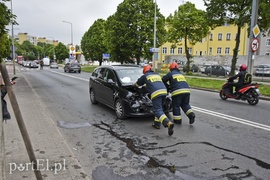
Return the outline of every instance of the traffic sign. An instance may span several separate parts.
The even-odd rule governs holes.
[[[260,31],[259,27],[258,26],[257,24],[256,26],[254,26],[253,30],[253,34],[255,38],[259,35]]]
[[[109,59],[110,58],[110,54],[103,54],[103,59]]]
[[[161,50],[158,48],[150,48],[150,52],[159,52]]]
[[[259,49],[260,44],[258,39],[257,38],[253,38],[251,42],[251,49],[254,53],[255,52]]]

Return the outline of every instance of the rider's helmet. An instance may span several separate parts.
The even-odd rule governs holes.
[[[175,62],[173,62],[170,66],[170,72],[172,69],[179,68],[178,64]]]
[[[242,71],[246,71],[247,67],[245,64],[243,64],[241,65],[239,70]]]
[[[148,65],[144,66],[143,70],[143,74],[144,74],[149,71],[150,71],[152,67],[150,66],[152,65]]]

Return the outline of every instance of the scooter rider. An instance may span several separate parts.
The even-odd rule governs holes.
[[[244,64],[242,64],[239,69],[239,73],[234,76],[231,77],[227,80],[229,80],[228,85],[229,90],[230,88],[230,93],[233,94],[233,88],[234,86],[237,93],[237,90],[243,86],[244,84],[244,80],[246,72],[247,66]],[[238,78],[238,82],[233,82],[234,78],[235,79]]]
[[[161,78],[159,74],[153,71],[152,72],[152,67],[150,65],[146,65],[143,69],[143,75],[137,81],[134,85],[139,86],[146,84],[146,88],[149,93],[150,93],[153,107],[152,108],[155,118],[154,122],[152,126],[157,129],[160,129],[161,124],[163,124],[163,126],[168,128],[168,134],[171,136],[173,133],[174,124],[171,122],[165,114],[163,110],[163,101],[165,98],[167,94],[167,90],[164,84],[163,83]]]
[[[190,89],[188,83],[187,83],[185,78],[181,73],[178,68],[179,68],[177,63],[173,62],[170,66],[170,72],[162,78],[163,81],[166,85],[168,81],[169,82],[172,95],[172,99],[173,115],[174,123],[178,124],[182,124],[181,109],[182,109],[188,117],[189,119],[189,123],[192,124],[195,122],[195,115],[189,103],[190,99]]]

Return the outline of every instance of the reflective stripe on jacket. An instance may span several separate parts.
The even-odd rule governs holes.
[[[167,90],[163,82],[162,83],[162,79],[158,73],[152,71],[148,71],[148,72],[139,78],[136,83],[137,86],[141,86],[145,84],[146,84],[146,88],[147,90],[150,94],[152,99],[159,96],[163,95],[167,95]]]
[[[162,79],[163,82],[166,83],[169,81],[170,85],[170,89],[171,89],[172,96],[180,94],[189,93],[190,93],[190,88],[185,78],[178,69],[173,69],[173,70],[166,74]]]

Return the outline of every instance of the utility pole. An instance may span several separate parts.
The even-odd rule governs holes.
[[[252,9],[251,24],[250,28],[249,43],[250,47],[249,45],[248,63],[247,61],[248,71],[248,73],[252,74],[252,70],[254,55],[254,53],[252,49],[252,44],[251,44],[254,37],[253,28],[256,26],[258,17],[258,12],[259,0],[253,0],[252,3]]]

